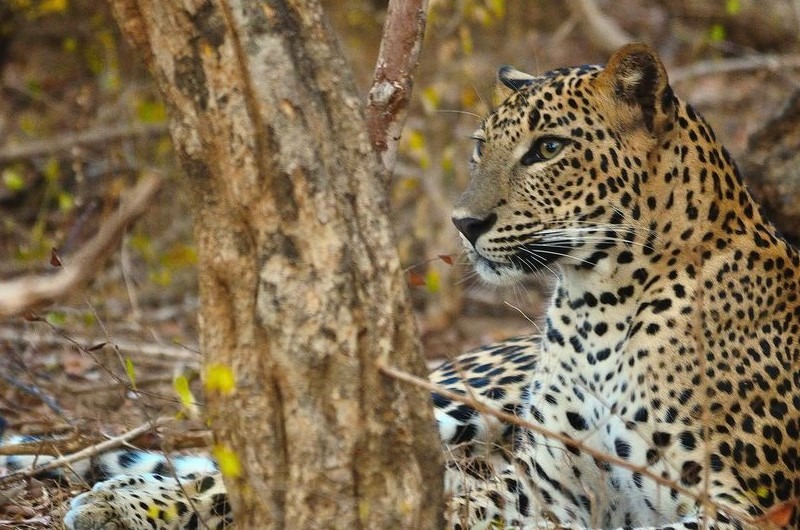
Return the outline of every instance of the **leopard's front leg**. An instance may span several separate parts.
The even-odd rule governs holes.
[[[64,520],[65,527],[69,530],[179,530],[199,528],[222,528],[232,522],[232,515],[220,472],[176,478],[153,474],[122,476],[98,483],[89,491],[73,499]]]

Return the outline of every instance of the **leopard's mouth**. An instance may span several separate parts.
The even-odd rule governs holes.
[[[512,285],[518,283],[526,273],[511,263],[503,263],[489,259],[473,249],[468,249],[468,256],[474,269],[481,278],[489,283],[497,285]]]
[[[551,265],[564,258],[571,258],[570,252],[574,249],[575,245],[567,240],[546,241],[548,242],[536,241],[527,243],[518,246],[514,254],[511,254],[506,262],[496,261],[485,256],[474,248],[468,248],[468,254],[473,267],[480,277],[489,282],[500,285],[509,285],[519,282],[524,276],[544,271],[553,272]]]
[[[511,256],[510,261],[517,267],[525,272],[537,272],[548,267],[551,264],[563,258],[571,258],[570,252],[575,248],[575,244],[566,239],[556,239],[558,240],[538,241],[534,241],[519,246],[515,254]]]

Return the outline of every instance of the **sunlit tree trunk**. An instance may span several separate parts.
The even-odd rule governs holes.
[[[232,369],[237,383],[232,393],[214,392],[207,396],[207,413],[219,444],[227,444],[243,463],[241,477],[225,477],[238,522],[245,528],[402,528],[415,529],[440,528],[441,478],[438,443],[426,393],[381,376],[374,365],[377,359],[416,374],[424,373],[405,287],[392,239],[381,167],[367,137],[360,98],[356,94],[349,70],[326,25],[316,1],[256,0],[204,1],[112,0],[117,22],[147,62],[170,111],[172,136],[193,198],[201,299],[200,332],[206,370],[213,364]]]

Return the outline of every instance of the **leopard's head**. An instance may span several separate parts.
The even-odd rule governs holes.
[[[497,86],[503,101],[484,121],[474,136],[476,143],[471,163],[471,180],[452,214],[471,260],[481,278],[494,283],[513,283],[528,273],[563,266],[591,267],[615,249],[621,251],[638,223],[635,195],[641,192],[642,179],[648,179],[657,145],[674,129],[676,101],[669,86],[665,69],[655,53],[646,44],[627,45],[614,54],[605,67],[589,66],[559,69],[535,77],[505,66],[499,70]]]

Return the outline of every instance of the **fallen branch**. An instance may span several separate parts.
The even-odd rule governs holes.
[[[98,434],[89,435],[69,433],[62,436],[45,435],[39,440],[9,444],[0,446],[0,456],[51,456],[56,457],[67,456],[96,447],[109,441],[106,437],[102,437]],[[197,448],[206,448],[212,445],[212,434],[208,429],[182,431],[160,434],[153,434],[152,429],[140,432],[124,442],[141,450],[172,451]],[[42,470],[37,467],[37,473]]]
[[[614,455],[598,450],[564,434],[549,430],[539,425],[522,419],[516,415],[504,412],[466,395],[458,394],[431,382],[377,361],[376,364],[379,371],[393,378],[409,383],[440,395],[445,398],[468,405],[478,412],[492,416],[504,422],[522,427],[550,439],[555,440],[574,448],[598,460],[638,473],[660,485],[668,487],[694,500],[713,511],[712,513],[721,512],[733,517],[743,522],[754,523],[760,521],[742,510],[721,505],[709,498],[705,492],[698,493],[652,471],[646,466],[636,465]]]
[[[614,20],[603,13],[593,0],[568,0],[567,5],[572,14],[578,18],[591,42],[607,54],[611,54],[624,45],[636,40],[625,32]]]
[[[62,437],[43,436],[40,440],[9,444],[7,445],[0,445],[0,455],[5,456],[20,456],[24,455],[37,456],[59,456],[76,452],[94,444],[101,443],[102,439],[70,433]]]
[[[167,126],[163,124],[125,124],[119,125],[105,126],[61,135],[40,140],[31,141],[18,145],[8,145],[0,149],[0,163],[36,157],[69,150],[76,146],[94,144],[105,144],[119,139],[138,136],[152,136],[164,134],[168,132]]]
[[[671,82],[680,82],[702,76],[715,75],[734,72],[761,70],[776,72],[783,69],[795,69],[800,68],[800,55],[755,55],[746,57],[700,61],[684,67],[671,70],[669,77]]]
[[[143,424],[127,432],[90,446],[79,451],[56,458],[39,466],[16,471],[0,478],[0,488],[19,480],[29,478],[58,468],[67,466],[77,461],[91,458],[99,454],[118,448],[139,436],[149,431],[175,421],[175,418],[163,417]]]
[[[136,187],[124,197],[118,211],[105,224],[96,235],[55,274],[24,277],[0,283],[0,317],[5,317],[21,313],[62,298],[90,281],[110,255],[113,247],[118,244],[124,232],[130,224],[143,214],[152,201],[161,184],[161,179],[152,173],[143,177]]]
[[[21,342],[34,346],[49,345],[77,345],[85,349],[94,349],[100,344],[107,343],[114,346],[127,355],[134,356],[146,356],[156,360],[183,361],[189,361],[194,364],[199,363],[200,355],[196,345],[182,346],[174,346],[120,339],[114,339],[112,343],[106,338],[66,337],[56,334],[27,331],[14,328],[0,327],[0,340],[6,341]]]
[[[369,92],[366,110],[367,129],[373,149],[380,157],[386,172],[386,184],[388,184],[396,160],[398,144],[407,115],[413,83],[413,74],[417,66],[425,27],[428,0],[390,0],[381,44],[372,86]]]

